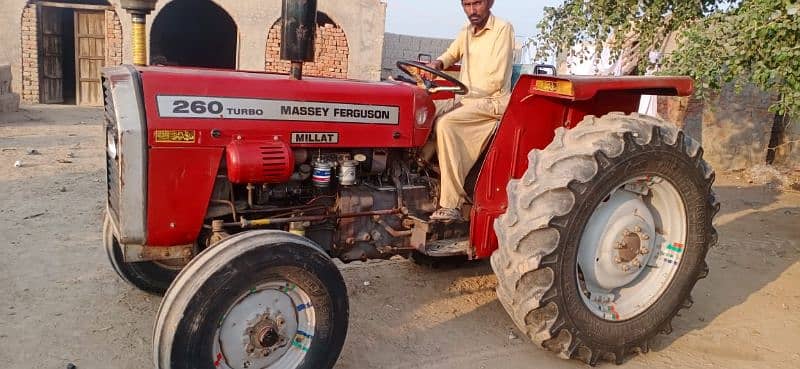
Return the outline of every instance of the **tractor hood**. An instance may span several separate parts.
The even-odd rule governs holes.
[[[262,73],[167,67],[135,67],[141,81],[150,147],[179,145],[224,146],[233,141],[250,142],[282,142],[295,147],[408,147],[421,146],[427,140],[435,113],[433,102],[425,91],[412,85],[396,82],[373,82],[306,77],[302,80],[293,80],[284,75]]]

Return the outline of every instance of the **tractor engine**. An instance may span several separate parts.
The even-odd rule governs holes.
[[[346,262],[389,257],[415,250],[411,243],[414,219],[435,211],[439,193],[438,182],[418,157],[416,149],[293,149],[282,143],[267,144],[229,144],[215,185],[210,206],[206,216],[207,222],[223,219],[237,223],[244,229],[253,227],[286,229],[314,240],[331,254]],[[326,139],[319,135],[305,139]]]

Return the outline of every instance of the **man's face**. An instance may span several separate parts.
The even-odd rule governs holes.
[[[490,10],[493,4],[494,0],[461,0],[462,5],[467,16],[471,24],[476,27],[483,27],[486,23],[490,15]]]

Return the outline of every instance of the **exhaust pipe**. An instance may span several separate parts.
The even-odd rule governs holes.
[[[283,0],[282,11],[281,59],[291,61],[290,78],[298,80],[302,79],[303,62],[313,62],[315,55],[316,22],[317,10],[317,0]]]

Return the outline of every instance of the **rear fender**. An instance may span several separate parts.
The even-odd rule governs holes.
[[[588,115],[601,116],[614,111],[619,111],[627,114],[638,111],[641,95],[687,96],[693,93],[693,81],[687,77],[596,77],[523,75],[515,87],[508,108],[490,145],[478,178],[474,195],[474,205],[471,211],[471,239],[475,258],[488,258],[497,248],[497,240],[493,230],[494,220],[506,211],[507,205],[506,187],[510,179],[520,179],[528,167],[528,153],[534,149],[544,149],[553,141],[556,127],[572,128]]]

